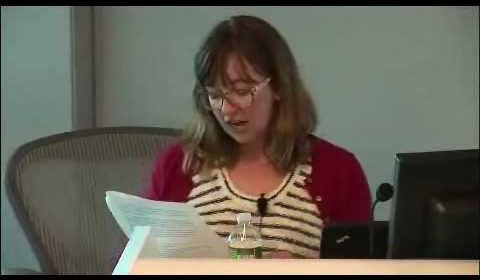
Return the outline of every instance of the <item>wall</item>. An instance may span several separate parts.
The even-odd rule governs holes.
[[[478,74],[478,7],[194,7],[95,7],[97,74],[97,124],[101,126],[116,125],[146,125],[183,127],[191,117],[191,89],[194,81],[192,61],[194,53],[201,40],[214,23],[232,14],[243,13],[261,16],[277,27],[290,43],[308,85],[312,91],[321,120],[316,133],[354,152],[360,160],[368,177],[372,194],[381,182],[392,182],[394,154],[398,152],[423,151],[446,149],[479,148],[478,116],[479,111]],[[376,219],[388,220],[390,203],[382,203],[377,210]]]
[[[308,85],[312,91],[321,120],[316,133],[353,151],[363,164],[373,191],[378,184],[392,179],[393,157],[396,152],[478,147],[478,7],[200,7],[95,7],[95,44],[97,125],[146,125],[183,127],[191,117],[191,88],[193,84],[192,57],[203,36],[217,21],[233,14],[246,13],[264,17],[282,32],[292,47]],[[71,12],[69,7],[1,7],[1,14],[1,229],[1,267],[39,268],[6,198],[3,182],[8,158],[20,144],[42,136],[72,129],[72,78]],[[376,216],[381,220],[388,219],[389,204],[381,204]]]
[[[39,266],[16,219],[5,194],[4,179],[6,165],[9,157],[18,146],[33,139],[51,134],[70,130],[72,126],[71,107],[71,78],[70,7],[1,7],[1,12],[1,183],[1,267],[24,267],[39,270]]]

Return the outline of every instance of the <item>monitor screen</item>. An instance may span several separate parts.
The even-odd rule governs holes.
[[[414,153],[397,153],[395,162],[394,185],[395,191],[392,203],[390,219],[387,258],[416,258],[479,259],[479,228],[480,224],[479,193],[479,149],[471,150],[460,150]]]

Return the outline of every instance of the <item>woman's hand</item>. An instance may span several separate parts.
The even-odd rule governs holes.
[[[286,251],[274,251],[270,252],[266,252],[263,254],[263,258],[270,259],[283,259],[294,258],[292,254],[290,252]]]

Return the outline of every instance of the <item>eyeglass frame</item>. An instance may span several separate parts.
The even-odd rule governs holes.
[[[212,105],[210,92],[218,90],[218,89],[211,87],[205,86],[204,88],[205,92],[207,95],[208,102],[210,105],[210,109],[214,109],[220,111],[223,109],[224,102],[228,95],[234,93],[238,92],[238,90],[225,90],[221,89],[219,90],[223,93],[217,98],[221,98],[220,106],[216,106]],[[251,96],[251,100],[248,106],[243,107],[239,105],[234,102],[234,105],[242,109],[244,109],[248,108],[252,105],[255,100],[255,96],[267,85],[268,85],[272,78],[268,77],[262,81],[248,89],[246,89],[250,95]],[[230,99],[229,102],[232,102]],[[243,95],[238,95],[241,96]]]

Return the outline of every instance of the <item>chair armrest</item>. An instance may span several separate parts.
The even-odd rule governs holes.
[[[32,269],[26,268],[2,268],[1,270],[1,274],[4,275],[40,275],[45,273],[41,272]]]

